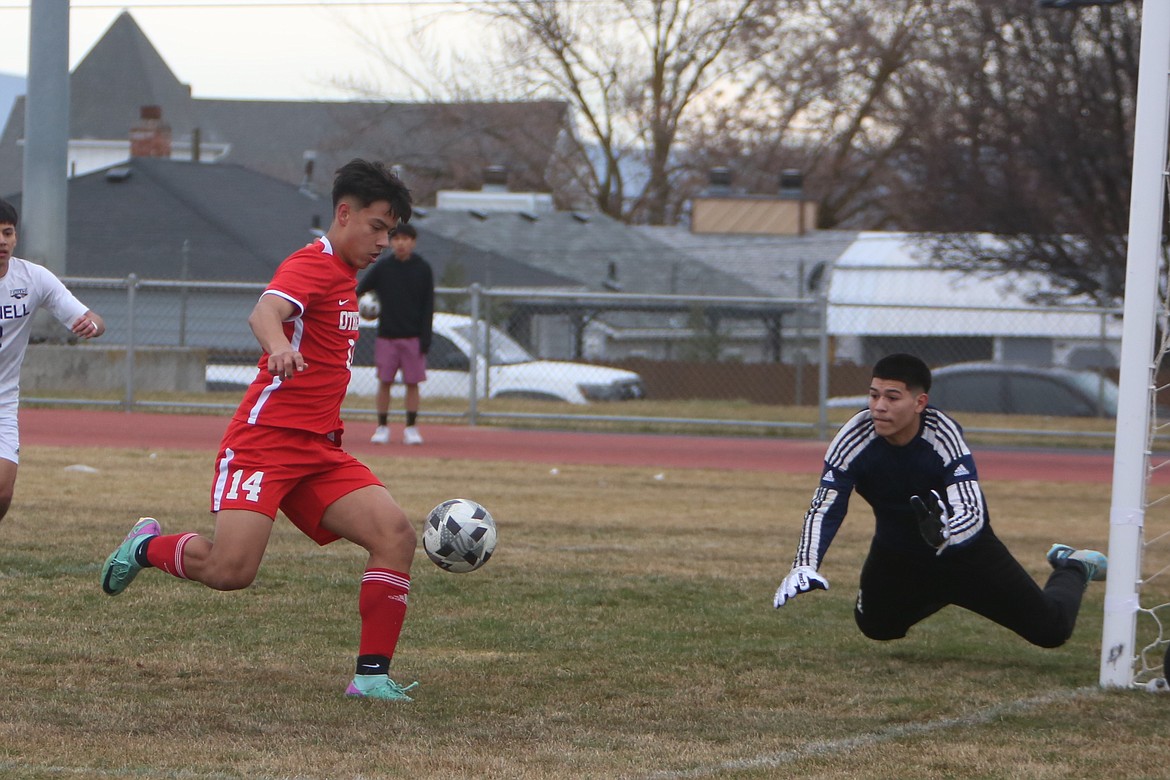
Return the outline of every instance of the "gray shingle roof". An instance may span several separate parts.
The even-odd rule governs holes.
[[[801,236],[775,236],[732,234],[694,234],[685,227],[637,226],[635,230],[698,261],[734,275],[763,295],[784,298],[800,297],[799,284],[802,273],[806,281],[806,291],[814,273],[825,279],[833,264],[857,238],[858,231],[813,231]]]
[[[660,294],[753,296],[760,292],[729,273],[695,259],[611,218],[598,214],[580,215],[569,212],[556,212],[525,216],[512,212],[486,212],[486,218],[479,218],[469,211],[446,209],[430,209],[414,221],[417,227],[486,250],[503,254],[532,267],[572,278],[589,290],[602,290],[610,274],[611,262],[622,292]]]
[[[329,196],[313,196],[284,181],[237,165],[195,163],[140,157],[120,166],[71,179],[68,186],[68,248],[66,275],[122,278],[133,272],[143,279],[181,279],[186,245],[187,279],[266,282],[283,259],[313,239],[314,224],[327,229],[333,212]],[[519,287],[573,287],[572,279],[523,266],[513,260],[433,234],[420,225],[418,248],[441,277],[448,262],[458,261],[467,281]],[[22,200],[17,195],[13,204],[20,210]],[[127,175],[108,175],[123,170]]]

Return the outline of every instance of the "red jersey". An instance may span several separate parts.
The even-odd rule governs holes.
[[[358,337],[359,320],[356,291],[357,270],[334,255],[327,239],[322,238],[283,261],[262,295],[277,295],[293,303],[299,311],[284,323],[284,331],[293,348],[303,354],[306,369],[287,381],[267,370],[268,353],[261,356],[258,375],[246,392],[233,418],[245,423],[287,428],[325,434],[342,429],[340,409],[348,388],[353,351]]]

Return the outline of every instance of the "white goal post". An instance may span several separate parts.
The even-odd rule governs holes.
[[[1165,332],[1167,304],[1163,263],[1162,231],[1167,184],[1167,150],[1170,113],[1170,0],[1143,1],[1124,303],[1124,319],[1120,367],[1120,398],[1116,425],[1109,542],[1109,569],[1106,583],[1103,633],[1100,664],[1100,684],[1104,687],[1131,687],[1135,681],[1137,621],[1139,613],[1148,483],[1155,423],[1156,371],[1164,346],[1155,348],[1155,331],[1160,319]],[[1159,640],[1169,639],[1159,629]]]

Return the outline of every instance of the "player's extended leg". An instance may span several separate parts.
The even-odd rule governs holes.
[[[405,513],[382,485],[370,485],[350,492],[328,506],[321,519],[321,527],[366,549],[370,554],[359,592],[359,610],[361,626],[356,674],[346,693],[351,696],[406,701],[411,699],[406,694],[415,684],[403,687],[388,677],[389,668],[405,618],[410,584],[409,572],[417,544],[416,534]]]
[[[854,611],[855,622],[866,637],[877,640],[890,640],[904,638],[909,628],[933,614],[946,605],[946,601],[939,598],[937,585],[915,558],[898,554],[872,544],[861,572],[858,595]]]
[[[11,460],[6,459],[0,456],[0,520],[5,516],[11,505],[13,498],[18,469],[18,464]]]
[[[214,540],[195,534],[177,534],[158,537],[147,542],[146,557],[150,564],[175,576],[196,581],[216,590],[227,591],[246,588],[253,582],[257,573],[272,530],[273,520],[263,514],[242,510],[222,510],[216,514]]]
[[[272,520],[263,514],[240,510],[225,510],[217,513],[214,542],[196,533],[163,534],[154,518],[142,518],[107,559],[102,570],[102,587],[107,594],[116,595],[122,592],[142,568],[155,567],[179,578],[195,580],[217,590],[235,590],[245,588],[254,581],[271,532]]]
[[[954,603],[988,618],[1013,631],[1032,644],[1046,648],[1053,648],[1064,644],[1073,632],[1087,581],[1084,570],[1075,566],[1055,568],[1042,589],[993,533],[986,531],[968,547],[954,551],[952,574],[956,593]]]

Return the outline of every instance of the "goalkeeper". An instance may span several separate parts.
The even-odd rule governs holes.
[[[873,369],[868,406],[845,424],[829,445],[820,482],[806,514],[793,566],[774,595],[776,609],[800,593],[830,587],[818,569],[845,516],[854,489],[872,506],[876,522],[869,553],[862,568],[854,615],[860,630],[872,640],[902,639],[911,627],[951,603],[970,610],[1011,630],[1040,647],[1060,647],[1071,635],[1087,583],[1106,579],[1107,560],[1101,553],[1056,543],[1046,555],[1053,571],[1042,589],[993,533],[973,457],[955,420],[927,403],[932,374],[924,362],[913,355],[893,354],[878,360]]]

